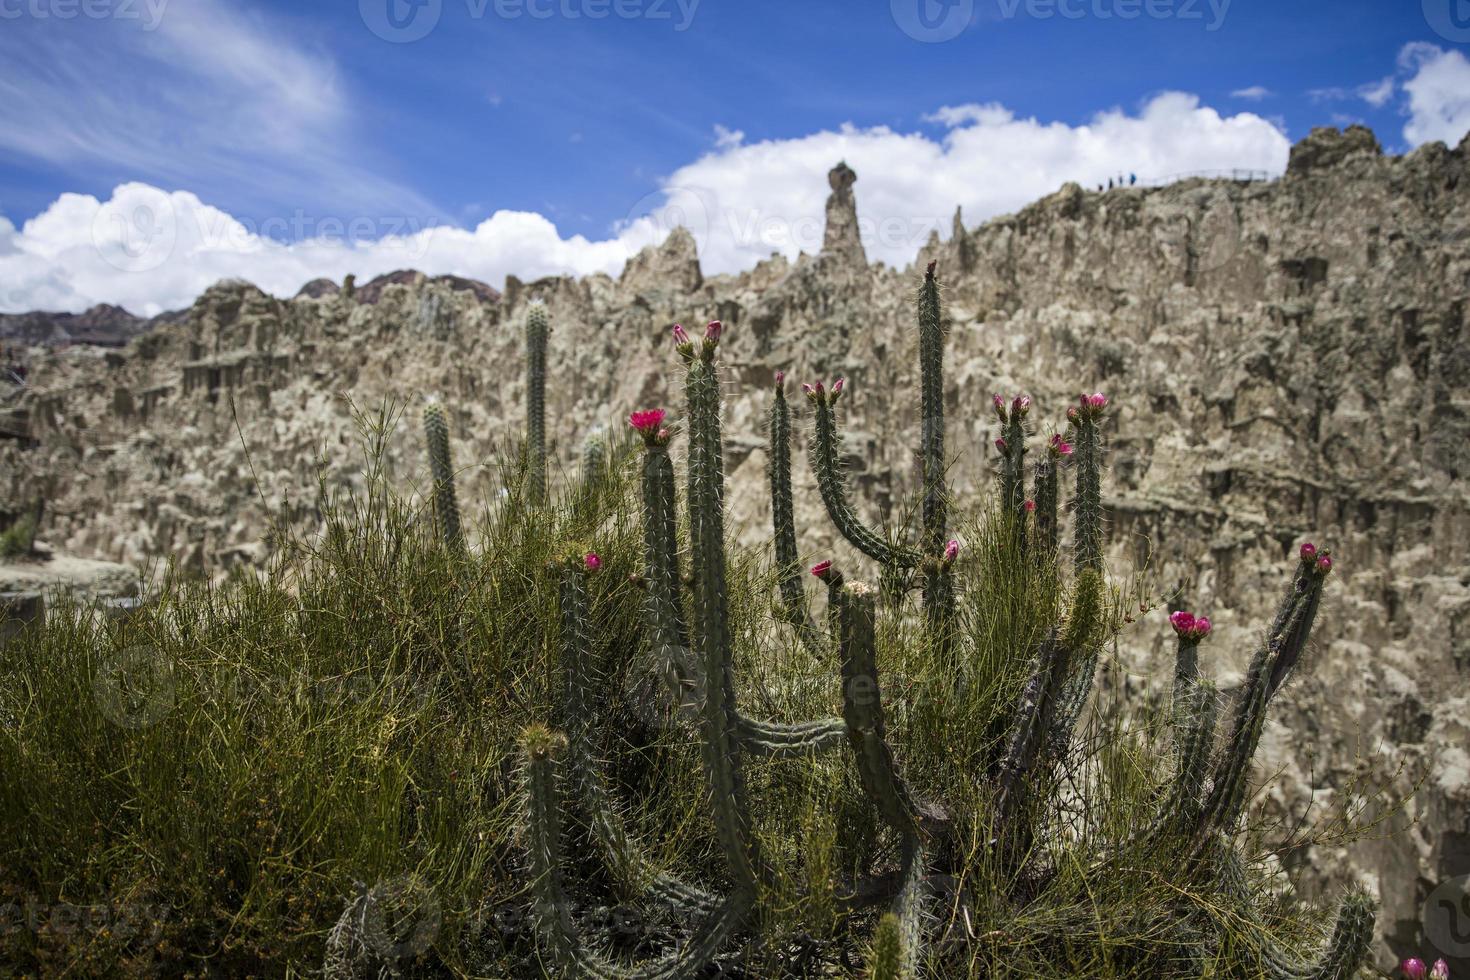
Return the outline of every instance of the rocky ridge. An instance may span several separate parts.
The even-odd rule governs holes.
[[[1321,821],[1381,784],[1398,800],[1423,776],[1421,790],[1369,840],[1295,847],[1279,854],[1298,887],[1315,898],[1354,874],[1378,888],[1382,961],[1426,949],[1420,907],[1436,884],[1470,872],[1470,329],[1470,141],[1386,158],[1367,129],[1319,130],[1297,145],[1281,180],[1249,183],[1203,180],[1094,193],[1072,184],[1014,214],[930,240],[907,271],[865,263],[848,175],[834,171],[824,252],[792,262],[777,256],[738,276],[703,276],[692,237],[681,231],[631,260],[620,277],[509,279],[499,297],[419,275],[383,284],[374,304],[322,287],[282,301],[239,281],[214,286],[178,321],[164,323],[120,349],[33,350],[28,385],[1,398],[0,487],[18,506],[38,492],[47,497],[45,540],[73,554],[135,563],[165,553],[210,574],[263,557],[267,513],[312,526],[319,464],[330,487],[356,485],[361,460],[352,410],[395,398],[410,414],[389,447],[389,469],[408,487],[426,480],[416,411],[430,392],[446,399],[465,503],[499,491],[493,453],[514,446],[523,426],[522,313],[533,297],[548,301],[553,324],[546,412],[555,466],[573,474],[582,438],[620,425],[629,409],[681,403],[667,335],[672,321],[724,320],[731,529],[749,544],[768,540],[762,423],[775,368],[796,381],[847,377],[844,423],[854,488],[870,518],[899,515],[914,484],[917,388],[911,302],[921,263],[937,259],[951,319],[947,383],[953,489],[963,500],[990,480],[991,392],[1032,394],[1039,422],[1054,425],[1079,390],[1105,389],[1119,407],[1111,433],[1111,547],[1115,563],[1139,565],[1217,623],[1205,652],[1223,687],[1235,685],[1275,601],[1292,550],[1305,538],[1332,547],[1339,563],[1312,657],[1271,717],[1259,771],[1280,773],[1259,805],[1287,826]],[[1105,684],[1135,695],[1168,668],[1171,648],[1161,619],[1144,623],[1105,666]],[[799,461],[794,475],[802,549],[865,567],[830,531],[809,469]]]

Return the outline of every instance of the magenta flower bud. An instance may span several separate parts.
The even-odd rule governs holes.
[[[783,385],[785,376],[784,371],[778,369],[775,373],[775,382],[778,386]]]
[[[811,567],[811,574],[820,579],[824,580],[829,576],[833,564],[832,560],[828,559],[820,562]]]
[[[713,344],[718,343],[722,332],[722,323],[717,320],[709,322],[706,328],[705,336],[705,340]]]
[[[957,539],[950,539],[947,543],[944,550],[944,560],[949,563],[953,562],[957,556],[960,546]]]
[[[1450,974],[1448,964],[1443,958],[1439,958],[1435,962],[1430,972],[1430,980],[1449,980]]]
[[[845,384],[845,378],[839,378],[834,382],[831,390],[834,397],[840,395]]]
[[[1011,410],[1014,414],[1021,415],[1025,415],[1028,411],[1031,404],[1030,396],[1018,395],[1013,400],[1011,404]]]
[[[1169,618],[1171,625],[1180,636],[1184,636],[1194,629],[1196,621],[1193,613],[1181,610],[1171,614]]]
[[[810,396],[815,394],[815,389],[813,385],[809,383],[803,383],[802,388],[804,393]]]
[[[1002,396],[998,394],[993,394],[993,404],[995,412],[1003,423],[1007,418],[1006,405]]]
[[[662,444],[666,444],[669,440],[671,436],[670,430],[666,428],[662,428],[658,430],[656,437],[656,441]]]
[[[1314,544],[1310,542],[1306,542],[1301,545],[1300,550],[1300,558],[1304,561],[1311,561],[1315,559],[1317,550]]]
[[[815,393],[819,397],[825,395],[825,388],[823,382],[819,380],[812,386]]]
[[[1324,575],[1328,574],[1332,570],[1333,564],[1332,560],[1328,555],[1324,553],[1317,559],[1316,568],[1319,574]]]
[[[1062,458],[1069,457],[1074,451],[1072,445],[1064,441],[1060,434],[1054,434],[1049,443],[1049,447],[1052,453],[1057,456]]]
[[[680,346],[689,345],[691,342],[686,330],[681,325],[676,323],[672,329],[673,334],[676,344]]]
[[[995,440],[995,447],[1004,455],[1008,450],[1008,444],[1005,439],[1002,437]]]
[[[1404,976],[1410,980],[1423,980],[1426,976],[1426,967],[1422,960],[1416,957],[1412,957],[1402,961],[1400,969]]]
[[[596,572],[600,570],[602,566],[602,561],[598,555],[593,552],[588,552],[584,558],[584,566],[587,572]]]
[[[1208,617],[1201,616],[1196,618],[1194,629],[1196,636],[1201,639],[1209,635],[1212,629],[1212,624]]]
[[[1095,410],[1100,410],[1106,407],[1108,403],[1108,399],[1101,391],[1087,396],[1087,403],[1089,407]]]
[[[1036,501],[1033,499],[1026,499],[1023,505],[1027,513],[1034,513],[1036,509]]]
[[[1076,406],[1072,406],[1067,409],[1066,416],[1069,422],[1074,423],[1078,420],[1078,410]]]

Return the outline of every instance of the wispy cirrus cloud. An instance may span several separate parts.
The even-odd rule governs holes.
[[[428,213],[432,205],[413,189],[375,173],[358,120],[331,57],[292,43],[290,32],[265,16],[219,0],[189,0],[150,7],[152,19],[20,18],[6,20],[0,38],[0,154],[20,163],[64,170],[93,179],[100,173],[170,185],[248,203],[295,199],[344,210],[384,207]]]

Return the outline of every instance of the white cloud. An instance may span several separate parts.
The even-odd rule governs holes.
[[[1259,85],[1252,86],[1235,90],[1230,93],[1234,98],[1252,101],[1260,101],[1272,96],[1273,94],[1270,90],[1263,86]]]
[[[1402,83],[1408,98],[1407,113],[1410,117],[1403,130],[1404,139],[1414,147],[1437,139],[1453,147],[1470,131],[1470,61],[1458,49],[1443,50],[1432,44],[1419,42],[1406,45],[1398,56],[1400,69],[1414,74]]]
[[[99,302],[115,302],[143,315],[188,305],[206,286],[223,277],[243,277],[278,295],[292,295],[307,279],[355,274],[361,279],[400,268],[465,275],[499,285],[507,273],[529,278],[549,274],[619,273],[627,258],[682,223],[695,233],[706,273],[741,271],[778,250],[790,257],[821,248],[827,170],[844,158],[859,174],[856,192],[869,258],[897,265],[908,264],[933,228],[946,235],[957,204],[970,224],[1018,208],[1074,179],[1088,186],[1126,172],[1145,178],[1221,169],[1284,170],[1290,144],[1277,126],[1250,112],[1225,117],[1185,93],[1163,93],[1132,114],[1111,109],[1078,126],[1019,117],[997,104],[943,107],[930,118],[948,127],[942,137],[848,126],[797,138],[747,143],[736,130],[718,129],[713,150],[667,177],[660,189],[634,205],[603,241],[563,236],[549,219],[535,213],[499,211],[472,229],[438,227],[411,212],[345,220],[302,213],[259,227],[205,203],[194,192],[164,192],[144,183],[122,184],[107,201],[66,193],[18,231],[0,217],[0,310],[50,309],[78,311]]]
[[[1396,89],[1396,84],[1393,76],[1389,75],[1377,82],[1360,86],[1357,90],[1358,96],[1375,108],[1381,108],[1392,98]]]

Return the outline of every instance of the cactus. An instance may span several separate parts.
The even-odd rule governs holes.
[[[441,539],[448,548],[455,552],[463,552],[464,546],[455,486],[455,479],[450,457],[448,426],[442,406],[438,401],[432,400],[424,408],[423,419],[433,484],[433,509]]]
[[[537,505],[544,503],[546,498],[546,477],[545,404],[546,358],[549,329],[546,305],[538,300],[528,304],[525,323],[527,351],[526,357],[527,377],[526,405],[527,419],[527,494],[531,503]]]
[[[1071,423],[1077,474],[1073,507],[1075,518],[1074,567],[1079,574],[1086,570],[1102,571],[1103,525],[1100,488],[1101,484],[1102,452],[1099,423],[1109,400],[1100,393],[1080,396],[1079,405],[1068,410],[1068,418]]]
[[[674,469],[662,410],[634,412],[629,423],[643,438],[642,474],[644,623],[650,647],[661,651],[681,693],[674,706],[698,746],[706,812],[726,871],[723,894],[671,877],[654,866],[621,823],[612,791],[597,770],[598,684],[586,582],[602,565],[594,553],[558,562],[564,736],[534,725],[524,735],[526,824],[539,934],[555,973],[608,980],[693,977],[706,970],[736,933],[750,933],[764,922],[757,909],[779,882],[772,858],[757,836],[745,763],[756,756],[799,760],[846,746],[866,805],[897,836],[899,870],[828,884],[847,912],[887,902],[870,947],[870,977],[916,977],[925,960],[937,874],[962,879],[990,866],[1017,890],[993,901],[1021,900],[1045,869],[1045,848],[1035,846],[1060,780],[1053,771],[1069,752],[1113,613],[1101,556],[1101,395],[1087,395],[1071,413],[1078,483],[1071,503],[1076,525],[1075,576],[1064,616],[1041,637],[1029,677],[1012,708],[1004,749],[990,774],[989,840],[965,841],[943,803],[925,800],[904,776],[889,733],[878,669],[876,592],[824,561],[811,568],[828,589],[828,625],[839,657],[842,717],[790,724],[751,719],[737,704],[725,541],[720,382],[716,362],[722,327],[714,321],[698,343],[676,326],[675,346],[686,367],[689,596],[679,573]],[[1212,682],[1201,677],[1198,650],[1210,621],[1181,611],[1170,618],[1178,637],[1173,693],[1176,769],[1160,797],[1158,817],[1130,843],[1183,847],[1180,875],[1211,876],[1221,894],[1249,907],[1250,887],[1235,841],[1250,763],[1270,699],[1300,660],[1331,561],[1306,550],[1263,647],[1253,659],[1225,749],[1213,759],[1218,701]],[[613,877],[629,895],[655,899],[685,921],[687,938],[675,951],[632,968],[605,958],[579,933],[560,875],[563,812],[583,822]],[[925,429],[925,528],[918,549],[891,544],[855,521],[837,463],[834,406],[845,386],[807,386],[818,413],[812,460],[829,514],[854,544],[890,571],[922,567],[925,577],[925,632],[946,622],[934,612],[952,572],[959,543],[943,541],[942,430]],[[815,635],[798,575],[789,456],[789,411],[779,377],[770,417],[772,502],[779,585],[776,618]],[[1372,925],[1372,905],[1357,895],[1345,902],[1332,938],[1316,961],[1302,962],[1272,945],[1262,946],[1265,975],[1288,980],[1341,980],[1363,957]],[[1025,402],[1017,398],[1006,409],[1006,460],[999,483],[1013,529],[1024,522]],[[1055,515],[1060,465],[1074,450],[1057,438],[1036,468],[1037,508]],[[1201,963],[1214,939],[1190,908],[1178,908],[1178,935],[1190,951],[1180,962]],[[926,377],[940,372],[927,347],[939,318],[931,268],[920,303]],[[1038,519],[1029,560],[1055,560],[1056,529]],[[926,414],[936,390],[924,387]]]

